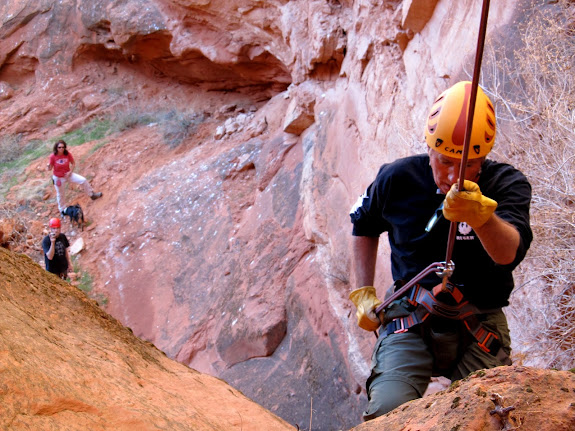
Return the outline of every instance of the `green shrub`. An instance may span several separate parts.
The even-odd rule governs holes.
[[[19,137],[11,135],[0,138],[0,153],[3,153],[0,157],[0,195],[4,197],[10,189],[20,181],[21,174],[30,163],[40,157],[47,156],[49,153],[51,145],[38,140],[33,140],[22,146]]]
[[[203,115],[194,113],[190,114],[183,112],[173,111],[173,110],[164,114],[162,119],[163,131],[163,138],[165,143],[171,148],[175,148],[183,142],[196,131],[198,125],[202,123],[205,119]]]
[[[79,280],[79,283],[78,288],[87,293],[91,293],[93,286],[93,280],[91,276],[88,272],[84,271],[82,271],[80,276],[78,280]]]
[[[55,140],[63,139],[70,147],[80,145],[86,142],[97,140],[101,139],[113,133],[112,122],[109,118],[105,118],[101,119],[99,118],[91,121],[79,129],[67,133],[56,139]]]
[[[153,123],[157,121],[157,118],[152,114],[136,110],[128,112],[123,112],[116,115],[114,121],[114,129],[119,132],[136,128],[136,127]]]
[[[11,135],[0,137],[0,166],[4,165],[15,160],[19,158],[23,150],[20,148],[19,139],[17,136]]]

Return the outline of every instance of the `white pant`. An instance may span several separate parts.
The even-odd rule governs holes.
[[[67,206],[65,202],[66,183],[69,181],[78,184],[82,185],[85,193],[90,196],[93,194],[92,188],[87,180],[82,176],[73,172],[68,178],[58,177],[53,175],[53,180],[57,195],[57,202],[60,213],[65,210]]]

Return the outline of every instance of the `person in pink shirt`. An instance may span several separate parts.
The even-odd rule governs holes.
[[[67,206],[65,202],[65,191],[67,182],[71,182],[82,185],[85,192],[93,200],[100,198],[103,193],[94,193],[92,188],[86,178],[74,172],[75,162],[73,156],[67,149],[66,141],[60,140],[54,144],[53,151],[49,160],[48,169],[53,171],[53,181],[57,195],[57,202],[60,213],[64,212]]]

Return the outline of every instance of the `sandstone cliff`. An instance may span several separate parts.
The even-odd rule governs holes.
[[[83,232],[66,232],[83,238],[87,248],[78,256],[78,264],[93,280],[92,293],[107,312],[176,361],[222,379],[293,425],[307,426],[313,404],[314,429],[334,430],[358,425],[365,400],[364,381],[367,375],[373,337],[357,329],[347,295],[354,283],[349,258],[349,208],[372,179],[381,163],[425,149],[421,140],[422,120],[432,99],[448,85],[469,75],[472,66],[481,1],[409,0],[372,1],[124,0],[11,1],[0,4],[0,132],[29,159],[25,173],[10,164],[1,178],[10,208],[28,221],[30,237],[23,251],[40,260],[41,224],[57,211],[45,163],[54,139],[62,137],[70,142],[80,170],[105,197],[92,203],[79,193],[70,196],[83,205],[91,225]],[[514,48],[522,37],[520,24],[535,11],[530,1],[492,3],[489,24],[490,47]],[[517,353],[531,352],[533,364],[549,365],[540,349],[525,343],[514,345]],[[389,283],[386,248],[382,246],[377,288],[383,291]],[[501,154],[511,158],[522,151],[510,146],[503,127],[500,140]],[[498,73],[487,74],[494,99],[509,85],[497,85]]]
[[[0,371],[1,381],[0,428],[7,430],[155,430],[159,429],[182,430],[258,429],[273,430],[291,430],[295,428],[259,406],[221,380],[197,372],[169,359],[152,345],[137,338],[116,320],[101,310],[95,302],[86,298],[83,292],[53,276],[24,255],[15,255],[0,247]]]

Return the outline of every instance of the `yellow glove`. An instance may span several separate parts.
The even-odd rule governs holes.
[[[497,202],[487,197],[483,196],[478,185],[472,181],[464,180],[464,187],[465,191],[457,191],[457,183],[452,186],[444,201],[443,214],[447,220],[461,222],[465,222],[473,229],[480,227],[486,223],[497,207]]]
[[[352,291],[349,296],[350,300],[354,303],[357,308],[356,315],[358,319],[358,326],[363,329],[369,331],[374,331],[378,329],[381,324],[381,321],[375,313],[375,309],[382,303],[376,296],[376,289],[372,286],[365,286],[360,288],[359,288]],[[383,315],[382,311],[379,315]]]

